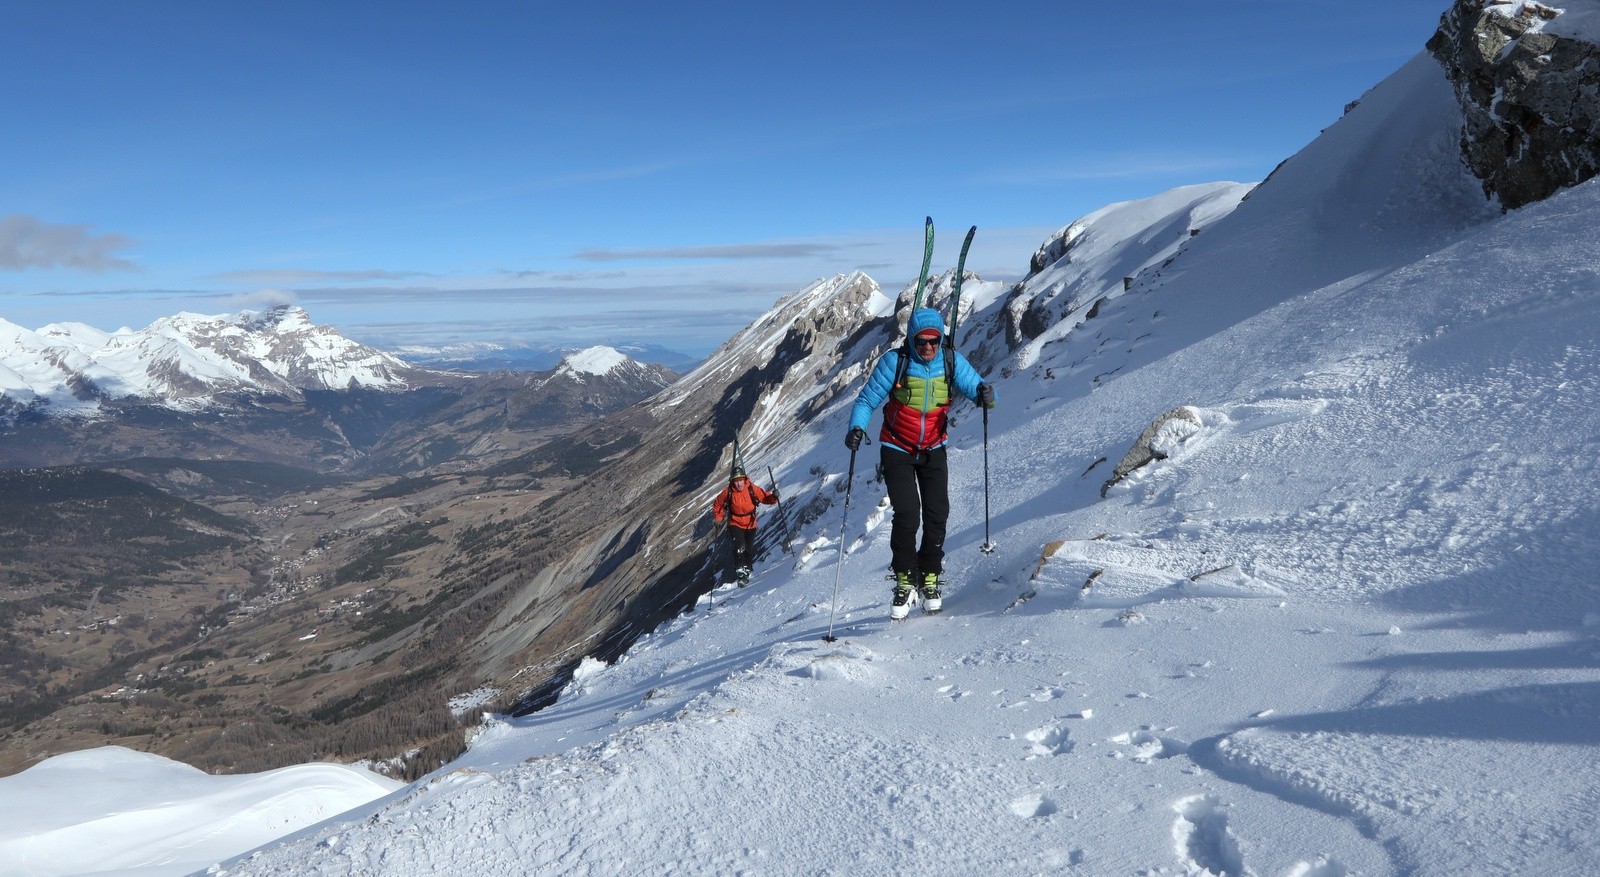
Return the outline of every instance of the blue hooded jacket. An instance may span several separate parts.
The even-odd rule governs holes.
[[[850,426],[865,431],[876,408],[885,406],[883,427],[878,440],[885,445],[907,452],[934,449],[947,442],[947,411],[955,392],[975,401],[982,378],[961,353],[954,353],[954,379],[945,375],[946,356],[941,348],[929,362],[916,355],[910,356],[902,385],[895,384],[904,347],[897,347],[881,356],[853,405]],[[933,328],[943,335],[945,330],[942,316],[933,308],[920,308],[913,312],[908,322],[907,337],[912,339],[920,332]]]

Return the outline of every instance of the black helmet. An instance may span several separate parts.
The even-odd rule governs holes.
[[[746,477],[745,469],[741,466],[735,465],[732,471],[732,478],[735,480]]]

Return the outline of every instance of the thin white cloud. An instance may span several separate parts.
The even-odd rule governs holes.
[[[834,245],[809,243],[761,243],[753,244],[660,248],[608,249],[604,248],[586,249],[574,254],[573,258],[593,262],[649,260],[756,260],[817,257],[831,255],[839,251],[840,247]]]
[[[149,288],[137,289],[120,288],[116,289],[94,289],[48,290],[24,293],[27,297],[60,298],[122,299],[161,300],[214,295],[214,291],[199,289],[175,289]]]
[[[337,287],[300,289],[295,292],[301,300],[321,304],[368,304],[382,301],[446,306],[467,303],[537,303],[556,312],[591,309],[596,307],[617,308],[619,302],[635,301],[652,302],[668,301],[677,307],[704,306],[757,294],[774,296],[791,290],[784,285],[731,281],[708,281],[695,284],[640,284],[612,287],[574,285],[464,288],[412,287]]]
[[[757,306],[741,310],[724,308],[689,311],[643,307],[583,311],[533,317],[503,319],[495,324],[479,321],[360,322],[353,320],[340,324],[340,330],[351,337],[389,350],[405,346],[476,341],[560,346],[629,343],[648,338],[662,347],[693,356],[703,356],[761,315],[765,309]]]
[[[559,284],[582,284],[624,279],[630,276],[626,271],[620,270],[585,272],[559,271],[548,269],[502,269],[499,274],[513,282],[522,282],[534,280],[542,280]]]
[[[354,271],[331,271],[312,269],[245,269],[215,275],[209,278],[220,282],[270,286],[298,286],[302,285],[343,282],[392,281],[413,277],[434,276],[420,272],[401,272],[378,269]]]
[[[262,310],[283,305],[299,305],[298,297],[290,291],[268,288],[249,293],[245,293],[228,297],[224,302],[228,308],[240,310]]]
[[[14,214],[0,218],[0,270],[24,270],[38,268],[70,268],[97,272],[136,269],[134,262],[114,256],[113,252],[124,249],[133,243],[130,238],[119,234],[91,234],[87,225],[48,224],[30,215]]]

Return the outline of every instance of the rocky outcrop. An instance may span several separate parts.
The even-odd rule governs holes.
[[[1008,349],[1015,350],[1029,344],[1064,322],[1068,328],[1096,314],[1096,303],[1118,297],[1130,289],[1141,273],[1170,263],[1192,237],[1232,212],[1254,186],[1229,182],[1216,182],[1176,188],[1152,197],[1109,205],[1093,212],[1060,229],[1040,246],[1031,259],[1029,274],[1009,293],[1000,316]],[[1067,322],[1068,315],[1081,311],[1080,318]]]
[[[1180,406],[1161,415],[1149,425],[1115,468],[1112,477],[1101,486],[1101,496],[1105,496],[1110,488],[1136,470],[1152,462],[1168,459],[1179,444],[1202,429],[1203,424],[1196,409],[1189,406]]]
[[[1574,15],[1534,2],[1496,2],[1492,0],[1456,0],[1427,44],[1428,51],[1441,64],[1454,87],[1466,117],[1460,145],[1465,163],[1482,182],[1485,193],[1509,210],[1543,199],[1559,190],[1583,182],[1600,171],[1600,48]]]

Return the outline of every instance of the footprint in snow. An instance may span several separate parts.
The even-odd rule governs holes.
[[[808,649],[798,649],[774,656],[775,660],[792,676],[822,681],[859,681],[871,679],[878,674],[872,663],[877,656],[868,649],[850,643],[818,653]]]
[[[1181,799],[1173,805],[1179,817],[1173,822],[1172,833],[1176,851],[1187,873],[1211,874],[1217,877],[1242,877],[1252,873],[1245,868],[1240,844],[1228,825],[1227,809],[1214,795],[1202,794]]]
[[[1346,877],[1350,874],[1349,869],[1339,862],[1320,856],[1311,861],[1297,863],[1285,872],[1285,877]]]
[[[1143,624],[1147,621],[1147,617],[1136,610],[1129,608],[1123,610],[1114,617],[1104,622],[1103,627],[1128,627]]]
[[[1141,730],[1120,734],[1110,738],[1110,742],[1130,748],[1128,752],[1117,752],[1112,755],[1117,758],[1127,758],[1139,763],[1148,763],[1153,760],[1169,758],[1187,753],[1188,746],[1180,741],[1159,736],[1148,729]]]
[[[1029,759],[1045,756],[1068,754],[1075,748],[1068,731],[1064,726],[1052,724],[1027,732],[1024,737],[1032,744]]]
[[[1009,808],[1013,814],[1021,818],[1028,819],[1047,817],[1059,811],[1059,805],[1052,799],[1046,796],[1035,794],[1031,794],[1014,799],[1010,803]]]

